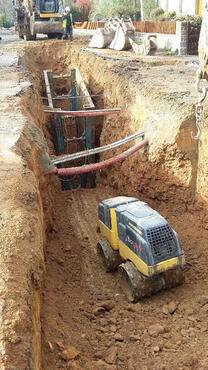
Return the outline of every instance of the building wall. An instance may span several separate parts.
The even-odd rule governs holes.
[[[176,11],[177,13],[192,14],[197,14],[198,12],[199,5],[202,0],[159,0],[158,3],[158,5],[164,9],[166,11]]]

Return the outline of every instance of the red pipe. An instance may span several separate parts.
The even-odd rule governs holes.
[[[79,174],[95,171],[108,166],[116,163],[120,161],[122,161],[140,149],[147,145],[148,145],[148,140],[146,139],[124,152],[114,157],[98,163],[86,165],[78,167],[64,168],[58,168],[56,167],[52,170],[45,173],[46,175],[51,174],[56,174],[60,176],[70,175]]]
[[[118,109],[100,110],[95,111],[91,110],[87,111],[73,111],[55,110],[44,110],[45,113],[52,113],[64,115],[71,117],[94,117],[99,116],[112,114],[116,114],[120,112],[121,110],[119,107]]]

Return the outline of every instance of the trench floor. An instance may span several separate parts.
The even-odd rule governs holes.
[[[207,231],[202,227],[200,217],[191,212],[174,214],[163,204],[160,211],[164,215],[179,234],[186,253],[186,281],[183,286],[157,294],[134,305],[127,302],[120,289],[118,278],[116,274],[106,274],[96,252],[96,245],[99,238],[97,231],[97,205],[102,200],[117,194],[108,188],[91,189],[57,193],[55,205],[56,223],[55,230],[48,235],[46,251],[46,270],[42,301],[42,319],[43,369],[130,369],[207,369],[208,325],[208,301],[202,299],[208,287],[206,243],[208,236]],[[155,324],[160,325],[157,333],[152,334],[151,327]]]

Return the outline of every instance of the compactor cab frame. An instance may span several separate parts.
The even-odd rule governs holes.
[[[150,207],[144,202],[139,201],[137,198],[123,197],[118,197],[106,200],[100,203],[98,208],[99,224],[99,228],[103,239],[98,243],[98,250],[102,257],[107,272],[113,271],[119,268],[119,274],[122,289],[130,301],[135,302],[144,297],[149,296],[161,290],[177,286],[184,281],[183,267],[184,265],[184,253],[178,235],[161,215]]]
[[[37,33],[43,34],[47,34],[49,38],[61,38],[63,34],[63,29],[61,20],[64,12],[65,0],[17,0],[13,1],[14,8],[17,13],[17,18],[16,29],[18,32],[20,38],[24,38],[27,40],[35,40]]]

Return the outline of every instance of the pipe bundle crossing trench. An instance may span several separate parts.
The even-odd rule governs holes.
[[[52,71],[44,70],[44,77],[47,95],[48,104],[50,109],[44,109],[45,113],[53,114],[53,119],[51,123],[54,126],[56,151],[59,156],[71,150],[70,143],[79,143],[81,140],[81,145],[85,147],[86,151],[69,156],[58,157],[58,162],[63,167],[63,163],[67,162],[67,160],[79,159],[85,156],[85,163],[83,166],[66,168],[57,168],[50,169],[57,160],[50,161],[48,155],[45,161],[43,153],[41,160],[46,175],[51,174],[57,174],[60,176],[83,174],[80,181],[80,187],[86,187],[87,183],[87,174],[100,169],[124,160],[148,144],[148,140],[144,140],[144,132],[138,132],[115,143],[110,143],[103,148],[92,148],[95,144],[96,121],[92,121],[93,117],[105,116],[120,113],[121,108],[96,109],[94,104],[80,73],[79,69],[72,67],[69,74],[54,76]],[[92,160],[92,155],[117,147],[139,138],[143,136],[143,141],[120,154],[112,158],[99,163],[93,163],[89,164]],[[58,79],[62,81],[68,79],[69,90],[68,95],[62,95],[58,96],[55,91],[54,81]],[[67,105],[70,105],[71,110],[65,110],[63,108],[53,109],[57,107],[57,102],[64,102],[68,98]],[[77,128],[72,134],[81,135],[80,137],[65,137],[71,134],[69,126],[73,126]],[[62,185],[66,190],[71,189],[70,180],[65,178],[65,184]],[[66,119],[75,118],[74,122]],[[78,110],[81,106],[83,110]],[[83,117],[84,121],[79,119]],[[95,127],[91,127],[94,123]],[[48,164],[47,159],[49,159]]]

